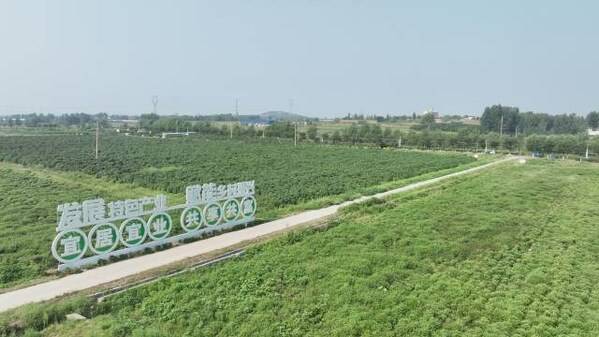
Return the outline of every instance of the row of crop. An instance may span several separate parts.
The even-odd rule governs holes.
[[[259,203],[266,206],[281,206],[311,199],[350,191],[395,179],[409,177],[440,168],[447,168],[471,161],[469,157],[363,149],[306,145],[295,148],[290,144],[265,143],[261,144],[236,141],[193,139],[169,139],[165,140],[118,136],[106,137],[101,140],[99,161],[94,159],[94,137],[84,136],[50,136],[46,137],[5,137],[0,145],[0,160],[10,161],[28,165],[41,165],[58,170],[77,171],[107,177],[116,181],[134,184],[175,193],[182,193],[187,185],[210,182],[221,183],[244,180],[256,180]]]

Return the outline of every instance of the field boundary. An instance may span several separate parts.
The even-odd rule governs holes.
[[[236,247],[245,242],[251,242],[284,231],[311,223],[323,221],[335,215],[341,208],[374,199],[378,199],[432,185],[439,182],[485,169],[521,157],[510,157],[438,177],[425,180],[387,191],[359,198],[319,209],[307,211],[236,231],[178,246],[170,249],[117,262],[111,264],[35,285],[0,294],[0,312],[12,309],[25,304],[45,301],[58,297],[96,287],[130,277],[201,255]]]

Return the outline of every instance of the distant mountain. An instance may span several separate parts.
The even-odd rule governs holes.
[[[268,112],[261,113],[259,116],[261,119],[269,121],[301,121],[311,119],[309,118],[298,114],[282,111],[266,111]]]

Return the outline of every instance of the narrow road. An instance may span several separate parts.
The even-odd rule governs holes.
[[[341,204],[304,212],[284,218],[187,244],[181,245],[170,249],[125,260],[88,270],[78,274],[74,274],[36,285],[0,294],[0,312],[8,310],[29,303],[39,302],[51,299],[67,294],[95,287],[156,268],[161,267],[196,256],[227,248],[249,240],[253,240],[298,226],[316,221],[322,220],[337,213],[340,208],[349,205],[366,201],[375,198],[381,198],[427,186],[455,177],[482,170],[501,163],[520,158],[518,157],[512,157],[487,164],[412,184],[399,188],[345,202]]]

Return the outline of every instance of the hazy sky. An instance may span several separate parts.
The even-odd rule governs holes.
[[[292,98],[295,112],[311,116],[333,116],[348,113],[403,113],[420,112],[431,106],[443,113],[481,113],[484,106],[499,103],[518,106],[522,109],[553,113],[574,112],[586,113],[599,107],[599,1],[459,1],[241,1],[55,0],[50,1],[0,0],[0,114],[27,112],[100,112],[137,114],[152,111],[151,96],[159,95],[159,113],[201,114],[233,111],[238,96],[241,113],[254,113],[277,109],[287,110]]]

